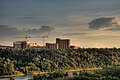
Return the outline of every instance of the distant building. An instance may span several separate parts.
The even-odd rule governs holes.
[[[66,39],[56,38],[56,43],[46,43],[46,49],[69,49],[70,47],[70,39]]]
[[[17,42],[13,42],[13,47],[19,49],[23,49],[28,48],[27,41],[15,41]]]
[[[58,44],[54,43],[46,43],[46,49],[58,49]]]
[[[33,46],[28,49],[32,49],[39,50],[44,49],[44,47],[42,46]]]
[[[40,46],[36,43],[29,43],[28,45],[28,49],[29,48],[36,46]]]
[[[58,45],[58,49],[66,49],[70,48],[70,39],[66,39],[56,38],[56,44]]]
[[[80,48],[80,47],[72,45],[69,47],[72,49],[76,49]]]
[[[44,49],[44,46],[40,46],[39,44],[35,43],[30,43],[29,45],[28,43],[28,48],[31,49],[36,49],[37,50]]]
[[[0,45],[0,48],[3,49],[10,49],[14,47],[10,46],[6,46]]]

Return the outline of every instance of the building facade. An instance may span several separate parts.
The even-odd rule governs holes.
[[[58,49],[58,45],[55,43],[46,43],[46,49]]]
[[[44,49],[44,46],[39,45],[41,44],[34,43],[30,43],[29,45],[28,43],[28,48],[31,49],[39,50]]]
[[[58,49],[66,49],[70,48],[70,39],[64,39],[56,38],[56,44],[58,45]]]
[[[13,47],[19,49],[23,49],[28,48],[27,43],[27,41],[15,41],[17,42],[13,42]]]

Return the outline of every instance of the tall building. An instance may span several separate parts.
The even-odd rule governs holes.
[[[23,49],[27,48],[27,41],[15,41],[17,42],[13,42],[13,47],[19,49]]]
[[[70,39],[66,39],[56,38],[56,44],[58,45],[58,49],[66,49],[70,48]]]
[[[58,49],[57,46],[57,44],[55,43],[46,43],[46,49]]]

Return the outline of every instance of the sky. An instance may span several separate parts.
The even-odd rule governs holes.
[[[82,47],[99,47],[97,48],[104,47],[120,47],[120,0],[0,0],[0,45],[12,45],[14,41],[20,40],[24,40],[24,38],[20,38],[18,37],[23,37],[27,35],[32,36],[34,37],[29,39],[29,43],[38,43],[42,45],[42,38],[33,38],[37,36],[48,35],[49,37],[45,39],[45,42],[50,42],[54,43],[56,37],[67,38],[71,39],[71,45],[74,45]]]

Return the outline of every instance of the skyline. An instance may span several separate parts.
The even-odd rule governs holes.
[[[0,45],[12,45],[12,42],[19,40],[14,37],[19,37],[27,35],[34,36],[40,36],[44,34],[48,35],[50,37],[45,41],[48,42],[54,42],[55,38],[58,37],[66,38],[70,38],[72,42],[71,43],[78,46],[83,47],[120,47],[120,1],[118,0],[90,0],[50,0],[22,0],[1,0],[0,3]],[[42,44],[42,39],[30,39],[30,42],[33,42]],[[43,25],[47,25],[49,27],[40,27]]]

